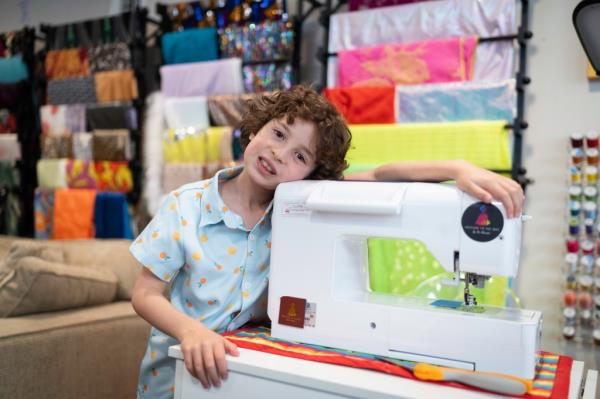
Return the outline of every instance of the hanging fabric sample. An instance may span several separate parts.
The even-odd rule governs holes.
[[[237,127],[241,121],[243,114],[248,110],[248,101],[254,100],[259,94],[232,94],[233,95],[221,95],[208,97],[208,108],[211,121],[211,124],[215,126],[228,126]],[[259,95],[268,95],[271,93],[263,92]]]
[[[215,28],[194,28],[181,31],[165,33],[161,38],[162,54],[166,64],[176,64],[206,61],[210,61],[218,59],[217,40],[217,32]]]
[[[21,145],[18,139],[18,135],[15,133],[8,133],[6,134],[0,134],[0,161],[15,161],[21,159]]]
[[[293,53],[294,43],[294,35],[293,26],[290,21],[264,21],[258,24],[248,24],[240,26],[231,26],[222,30],[219,35],[219,42],[222,58],[238,57],[246,61],[257,61],[291,59]]]
[[[96,161],[122,161],[131,160],[132,156],[131,143],[129,135],[129,130],[123,129],[113,129],[111,130],[94,130],[93,135],[92,143],[93,159]]]
[[[122,43],[110,43],[95,47],[89,49],[90,67],[91,73],[116,70],[124,70],[132,68],[132,59],[129,44],[120,42]]]
[[[0,83],[5,84],[11,84],[28,79],[28,72],[27,67],[20,56],[13,56],[15,57],[4,58],[0,58]]]
[[[483,168],[501,170],[510,169],[511,163],[509,140],[509,132],[505,127],[507,121],[469,121],[465,122],[372,125],[351,125],[352,141],[346,158],[351,167],[345,172],[363,171],[387,163],[397,161],[464,159]]]
[[[61,79],[81,77],[85,77],[90,75],[88,49],[86,48],[73,48],[75,49],[52,50],[47,53],[45,60],[45,70],[47,79]]]
[[[490,37],[517,33],[516,2],[512,0],[491,0],[483,2],[476,0],[442,0],[415,3],[368,10],[333,14],[330,19],[328,52],[337,53],[341,51],[386,44],[403,43],[464,36]],[[482,42],[478,46],[472,80],[502,80],[510,78],[513,73],[513,43],[509,41]],[[329,57],[328,66],[328,87],[335,87],[337,75],[337,57]]]
[[[16,117],[10,110],[6,109],[0,109],[0,133],[13,133],[17,131],[17,124]]]
[[[242,75],[241,71],[242,61],[238,58],[231,58],[222,60],[172,65],[165,65],[160,68],[162,91],[166,97],[206,96],[224,94],[236,94],[243,93]]]
[[[197,129],[203,129],[209,127],[207,99],[206,97],[174,97],[165,99],[164,112],[168,128],[180,128],[193,127]]]
[[[394,44],[340,51],[338,55],[338,87],[379,86],[465,81],[471,80],[477,38],[473,37],[439,39],[403,44]]]
[[[182,128],[184,129],[170,129],[164,132],[163,139],[163,158],[166,163],[205,163],[207,158],[207,135],[205,129]]]
[[[70,159],[65,164],[66,183],[69,188],[83,188],[96,189],[98,186],[98,178],[93,161],[81,160],[75,159],[77,160]]]
[[[40,107],[40,112],[42,135],[48,135],[59,136],[68,135],[74,132],[80,132],[85,131],[86,122],[85,115],[85,105],[81,104],[71,104],[69,105],[44,105]]]
[[[40,139],[41,143],[41,158],[45,159],[60,158],[73,158],[73,141],[71,135],[57,136],[46,135],[42,135]]]
[[[94,74],[97,102],[102,103],[117,101],[128,101],[138,98],[138,93],[137,82],[132,69],[126,70],[119,70],[100,72]]]
[[[348,123],[357,124],[395,123],[395,88],[391,86],[358,87],[325,89],[324,96],[329,100],[344,117]]]
[[[163,192],[170,192],[180,187],[185,184],[205,179],[210,177],[206,171],[205,165],[200,163],[167,163],[163,165],[162,182],[162,188]]]
[[[244,88],[247,93],[254,93],[281,90],[290,90],[293,80],[293,73],[291,64],[287,63],[269,63],[265,64],[247,65],[243,67],[243,72]]]
[[[96,194],[94,208],[94,215],[95,237],[106,239],[113,238],[134,239],[133,235],[126,197],[123,193],[111,193],[107,192],[103,193],[100,192]]]
[[[34,198],[34,220],[35,238],[40,239],[50,239],[52,236],[52,227],[54,203],[54,191],[38,188],[35,189]]]
[[[511,122],[516,112],[515,108],[516,100],[515,79],[498,82],[482,82],[478,81],[468,82],[434,84],[396,87],[397,123],[436,122],[444,122],[474,120],[498,120],[503,119]]]
[[[134,107],[130,103],[116,104],[97,104],[91,105],[86,108],[86,118],[91,130],[100,129],[128,129],[133,130],[137,129],[137,113]]]
[[[349,0],[349,10],[354,11],[362,9],[369,9],[373,8],[386,7],[390,6],[410,3],[414,3],[428,0]]]
[[[67,187],[67,178],[66,173],[67,163],[67,159],[40,159],[37,163],[37,173],[38,187],[48,189],[54,189]]]
[[[92,77],[84,77],[86,78],[58,79],[49,80],[47,86],[48,103],[53,104],[79,104],[96,103],[96,94],[94,78]]]
[[[94,231],[93,220],[94,204],[96,191],[89,189],[61,189],[55,191],[55,198],[53,214],[53,224],[52,239],[85,239],[92,238]]]
[[[85,160],[89,161],[93,160],[93,134],[88,132],[80,132],[72,134],[73,146],[73,158],[77,160]]]
[[[132,174],[127,162],[121,162],[101,161],[99,162],[94,162],[94,166],[97,178],[98,178],[98,191],[105,191],[122,192],[125,193],[131,191],[133,188],[133,183]]]
[[[20,188],[21,178],[19,171],[14,161],[0,161],[0,234],[17,236],[19,233],[19,222],[22,216],[22,208],[18,193]]]

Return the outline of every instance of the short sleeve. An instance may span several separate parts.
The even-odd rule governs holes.
[[[130,250],[134,257],[145,267],[160,279],[166,282],[170,282],[184,264],[185,256],[184,250],[182,242],[180,205],[177,192],[172,192],[166,197],[157,214],[130,246]]]

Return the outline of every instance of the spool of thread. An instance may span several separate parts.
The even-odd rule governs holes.
[[[591,274],[593,270],[594,264],[593,251],[585,252],[584,256],[581,257],[580,262],[580,269],[582,273],[584,273]],[[580,278],[582,277],[581,275]]]
[[[598,195],[598,191],[596,187],[592,186],[588,186],[583,190],[583,194],[586,201],[598,202],[597,201]],[[577,192],[577,190],[573,190],[573,194]],[[573,200],[578,200],[575,198],[573,198]],[[573,187],[579,187],[577,186],[570,186]]]
[[[585,233],[590,236],[594,234],[595,228],[595,221],[592,219],[585,219],[584,221]]]
[[[576,236],[575,237],[579,235],[580,225],[578,218],[569,218],[569,235],[574,236]]]
[[[566,289],[573,290],[575,290],[577,286],[576,281],[576,277],[574,273],[574,272],[567,274],[566,281]]]
[[[579,249],[579,244],[578,240],[570,238],[566,242],[567,252],[572,253],[578,253]]]
[[[587,291],[591,290],[594,281],[592,277],[589,275],[583,274],[578,276],[577,281],[581,289],[587,292]]]
[[[584,240],[581,244],[582,254],[584,255],[582,258],[580,263],[584,264],[585,262],[586,266],[589,262],[589,267],[590,271],[593,266],[593,258],[590,262],[589,256],[593,256],[595,246],[593,242],[589,240]]]
[[[584,218],[586,219],[590,219],[594,221],[596,220],[597,216],[597,206],[595,202],[590,201],[586,201],[583,205],[584,213]]]
[[[578,201],[570,201],[569,204],[569,212],[571,217],[573,217],[577,218],[580,216],[581,208],[581,203]]]
[[[581,198],[582,192],[585,192],[585,190],[582,190],[581,186],[575,185],[571,185],[568,190],[569,198],[570,201],[581,201]]]
[[[586,163],[589,165],[595,166],[598,164],[599,152],[597,148],[588,148],[585,152]]]
[[[569,172],[570,180],[571,184],[581,184],[581,171],[578,167],[574,166],[569,167]]]
[[[577,301],[577,296],[574,290],[566,290],[563,295],[563,298],[565,307],[574,307]]]
[[[572,149],[573,148],[582,148],[583,146],[583,136],[581,133],[575,132],[570,135],[570,140]]]
[[[578,260],[578,255],[575,253],[569,253],[565,255],[565,262],[567,267],[567,271],[576,272],[577,268]]]
[[[583,310],[584,309],[591,309],[593,304],[593,299],[591,294],[587,293],[580,293],[577,299],[578,299],[579,308]]]
[[[585,167],[585,180],[588,185],[596,184],[597,182],[597,176],[598,170],[596,166],[591,166],[589,165]]]
[[[566,307],[563,311],[563,316],[565,317],[565,321],[568,322],[574,321],[574,320],[576,316],[576,309],[573,307]]]
[[[579,166],[578,167],[583,165],[584,157],[584,152],[582,148],[573,148],[571,151],[571,161],[572,165],[577,166]]]
[[[570,340],[574,338],[575,334],[575,328],[572,326],[565,326],[562,331],[563,337],[568,340]]]
[[[599,143],[599,136],[597,132],[593,130],[587,132],[585,137],[586,147],[589,148],[597,148]]]
[[[592,311],[588,309],[584,310],[583,309],[580,313],[580,317],[582,321],[587,322],[591,321],[592,317]]]

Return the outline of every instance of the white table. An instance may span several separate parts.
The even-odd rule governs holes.
[[[177,359],[175,381],[175,399],[209,398],[280,399],[308,399],[355,398],[375,399],[390,398],[429,398],[462,399],[505,398],[507,397],[454,388],[402,378],[373,371],[309,361],[240,348],[240,357],[227,356],[229,377],[219,388],[204,389],[200,383],[187,372],[179,345],[169,347],[169,355]],[[584,366],[582,362],[574,361],[571,376],[569,399],[576,399],[580,397],[583,384]],[[595,385],[594,392],[590,388],[584,397],[595,398]]]

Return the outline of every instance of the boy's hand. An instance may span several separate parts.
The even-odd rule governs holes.
[[[503,203],[507,213],[508,218],[516,217],[522,212],[524,201],[524,194],[520,185],[513,180],[487,170],[481,168],[467,162],[460,162],[456,173],[455,180],[458,188],[486,203],[490,203],[493,197]]]
[[[235,356],[239,356],[239,352],[236,345],[213,331],[199,324],[198,327],[186,332],[180,342],[185,365],[190,374],[195,377],[202,383],[203,387],[207,389],[211,386],[219,387],[222,380],[226,379],[228,375],[225,353]]]

